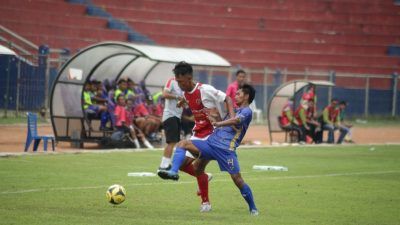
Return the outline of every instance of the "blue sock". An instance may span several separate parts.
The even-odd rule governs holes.
[[[240,191],[244,199],[245,199],[249,206],[249,210],[251,211],[253,209],[257,209],[254,202],[252,192],[249,186],[245,183]]]
[[[100,125],[103,129],[106,125],[108,120],[108,114],[107,116],[108,112],[102,112],[101,115],[101,125]]]
[[[179,169],[182,165],[184,163],[186,151],[184,148],[176,147],[173,157],[172,161],[171,172],[178,173]]]

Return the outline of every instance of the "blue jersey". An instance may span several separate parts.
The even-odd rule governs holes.
[[[210,145],[222,149],[230,150],[234,151],[240,144],[247,130],[252,119],[252,111],[248,106],[243,108],[239,108],[236,113],[236,118],[239,118],[240,121],[239,124],[230,126],[225,126],[217,128],[214,131],[207,140]]]

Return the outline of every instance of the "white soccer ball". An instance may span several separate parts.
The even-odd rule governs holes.
[[[107,189],[106,195],[108,202],[112,203],[113,204],[120,204],[125,201],[126,196],[126,192],[124,187],[120,185],[116,184],[115,184],[111,186]]]

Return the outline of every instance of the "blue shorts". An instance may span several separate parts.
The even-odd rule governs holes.
[[[101,110],[100,109],[98,105],[89,105],[87,109],[86,108],[86,112],[91,113],[97,113]]]
[[[190,141],[200,150],[200,159],[211,160],[216,160],[218,163],[221,171],[226,171],[230,174],[236,174],[240,172],[240,167],[238,161],[237,156],[235,151],[227,150],[219,148],[212,147],[208,142],[207,140],[194,140]]]

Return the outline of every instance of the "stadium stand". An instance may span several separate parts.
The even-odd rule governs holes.
[[[110,40],[142,42],[171,46],[202,48],[214,51],[226,58],[236,66],[252,68],[262,68],[266,66],[272,69],[283,68],[290,70],[333,70],[340,72],[378,74],[391,74],[399,69],[400,61],[397,56],[397,49],[400,44],[400,7],[390,0],[362,1],[351,0],[309,1],[254,0],[188,1],[141,0],[136,1],[122,0],[109,1],[105,0],[72,0],[68,1],[52,0],[22,1],[3,0],[0,9],[0,23],[36,44],[45,44],[53,48],[69,48],[72,53],[95,42]]]
[[[175,46],[205,48],[216,52],[227,58],[235,65],[239,65],[243,67],[260,68],[267,66],[271,68],[287,68],[291,70],[302,70],[306,68],[318,70],[334,70],[340,72],[366,73],[373,74],[390,74],[399,69],[399,59],[387,56],[388,48],[391,44],[399,44],[400,26],[400,8],[395,6],[393,2],[388,0],[368,1],[342,0],[320,1],[282,1],[274,0],[194,1],[163,1],[159,0],[139,1],[118,0],[111,2],[104,0],[92,0],[95,4],[106,9],[109,13],[125,21],[136,30],[149,36],[158,44]]]
[[[34,1],[26,0],[15,1],[11,0],[3,0],[0,6],[0,24],[15,32],[34,43],[38,45],[45,44],[52,48],[69,48],[74,53],[81,48],[101,41],[112,40],[127,41],[127,32],[116,30],[107,29],[108,20],[104,18],[94,17],[86,15],[87,10],[85,5],[71,4],[65,1],[53,0],[38,0]]]

